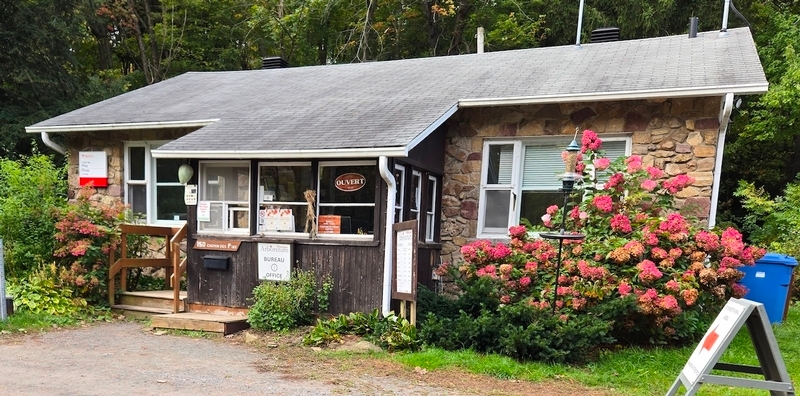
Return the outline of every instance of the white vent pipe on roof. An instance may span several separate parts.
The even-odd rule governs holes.
[[[484,27],[478,27],[476,37],[477,35],[477,53],[480,54],[484,53],[484,52],[485,31]]]
[[[393,248],[393,233],[395,198],[397,185],[396,185],[393,173],[388,166],[388,158],[385,156],[379,156],[379,173],[387,185],[386,213],[384,237],[384,268],[382,298],[382,312],[385,317],[389,314],[391,301]]]
[[[730,4],[730,0],[725,0],[724,5],[722,24],[721,32],[723,33],[727,32],[728,19],[729,15]]]
[[[578,20],[576,38],[576,46],[580,46],[581,42],[581,37],[582,23],[584,4],[584,0],[580,0]]]

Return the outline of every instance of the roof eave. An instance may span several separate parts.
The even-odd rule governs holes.
[[[491,98],[461,99],[458,104],[459,108],[500,106],[553,103],[588,102],[667,98],[716,96],[720,96],[730,93],[742,95],[747,94],[762,94],[768,91],[768,83],[703,87],[658,89],[652,90],[620,91],[548,95],[502,98]]]
[[[44,132],[49,133],[90,132],[95,131],[120,130],[164,129],[171,128],[189,128],[206,126],[218,121],[220,119],[204,119],[202,120],[170,121],[144,122],[128,123],[92,124],[49,126],[30,126],[25,128],[27,133],[40,133]]]
[[[311,158],[325,159],[334,158],[376,158],[381,156],[394,157],[406,157],[407,146],[397,147],[359,148],[317,149],[282,150],[172,150],[156,149],[151,151],[153,158],[185,158],[208,159],[288,159]]]

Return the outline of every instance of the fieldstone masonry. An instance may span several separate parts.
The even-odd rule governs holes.
[[[107,152],[108,168],[108,188],[96,188],[97,192],[91,199],[99,201],[105,204],[111,204],[115,202],[124,202],[124,142],[153,141],[167,141],[176,139],[189,133],[192,129],[181,129],[138,130],[103,132],[92,132],[83,134],[67,135],[68,162],[69,166],[68,172],[69,198],[74,198],[80,189],[78,165],[79,161],[78,155],[80,151],[103,151]]]
[[[448,123],[442,205],[442,262],[452,262],[460,258],[460,247],[476,239],[478,214],[480,210],[479,194],[483,143],[488,138],[574,135],[575,128],[595,130],[601,137],[605,134],[628,135],[632,140],[632,153],[642,156],[644,166],[657,166],[669,177],[685,173],[694,178],[696,183],[677,194],[677,205],[684,211],[703,219],[708,218],[719,124],[720,97],[703,98],[665,99],[613,102],[578,103],[479,108],[461,110]]]

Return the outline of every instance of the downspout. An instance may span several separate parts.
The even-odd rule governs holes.
[[[716,221],[716,216],[718,205],[720,183],[723,157],[726,134],[728,127],[733,106],[733,93],[727,93],[724,98],[724,102],[721,106],[719,118],[719,131],[717,141],[717,147],[715,159],[715,167],[713,177],[712,193],[708,224],[709,229],[714,228]]]
[[[394,211],[396,192],[396,185],[393,173],[388,166],[388,158],[385,156],[379,156],[379,171],[381,176],[387,185],[386,213],[384,237],[384,270],[383,283],[382,306],[382,312],[385,317],[390,313],[392,278],[393,240]]]
[[[41,132],[41,137],[44,144],[59,153],[65,156],[67,152],[66,148],[63,147],[52,141],[49,136],[47,132]]]

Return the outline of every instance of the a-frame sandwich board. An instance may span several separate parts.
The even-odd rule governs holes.
[[[681,385],[685,387],[687,396],[694,395],[702,384],[717,384],[729,386],[769,390],[771,396],[795,396],[795,391],[780,352],[765,309],[764,304],[744,299],[731,298],[711,325],[701,341],[692,354],[678,377],[666,394],[668,396],[676,395]],[[741,328],[746,323],[760,366],[720,363],[719,360]],[[713,369],[735,372],[763,375],[765,380],[739,378],[710,374]]]

